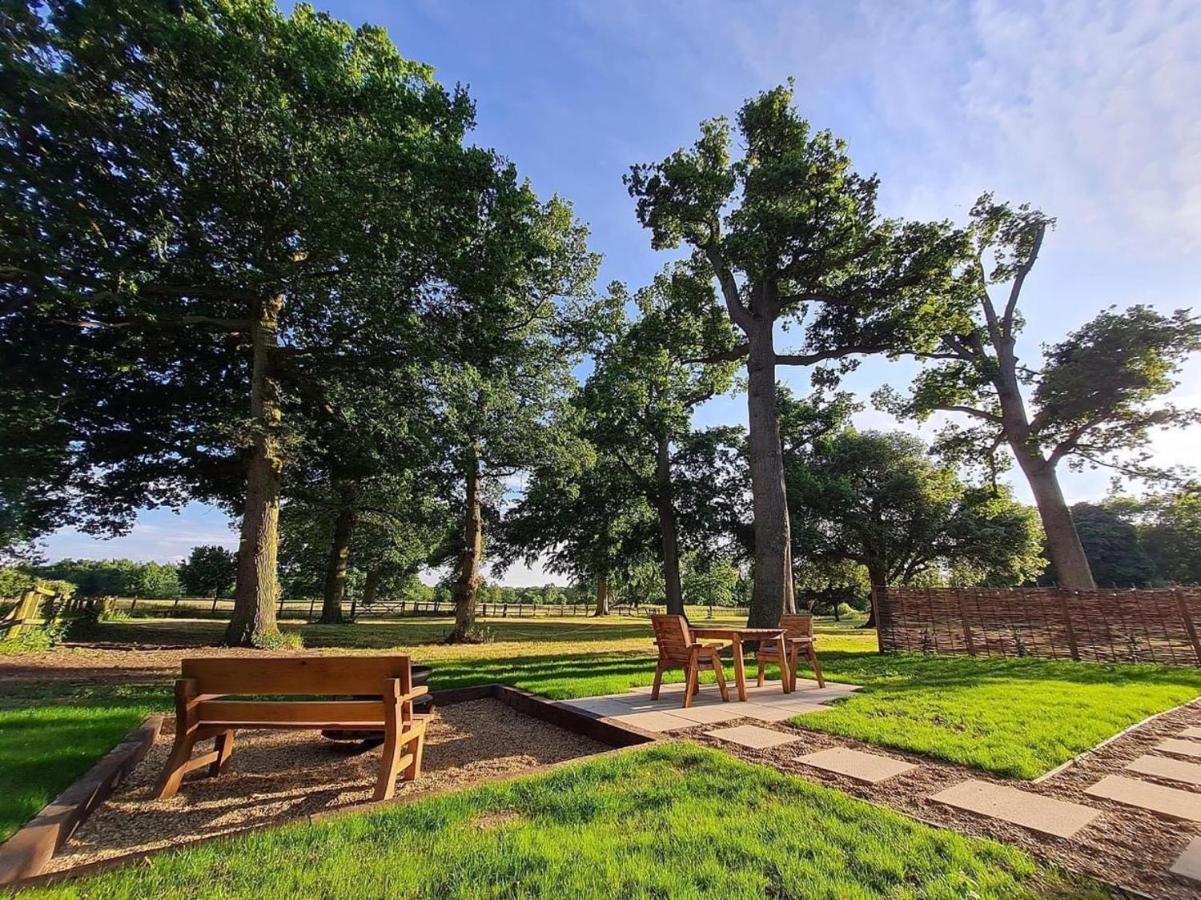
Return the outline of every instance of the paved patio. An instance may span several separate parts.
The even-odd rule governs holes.
[[[784,694],[779,681],[768,681],[761,687],[752,684],[747,687],[748,700],[723,702],[715,685],[702,685],[689,709],[682,708],[683,684],[663,685],[658,700],[651,700],[651,687],[639,687],[625,693],[560,702],[566,706],[651,732],[666,733],[695,727],[699,724],[716,725],[739,719],[752,719],[764,722],[781,722],[800,714],[827,711],[830,702],[858,690],[858,686],[827,681],[825,688],[819,688],[815,680],[798,679],[795,692]]]

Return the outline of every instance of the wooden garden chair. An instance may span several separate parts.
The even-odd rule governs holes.
[[[718,654],[726,645],[720,642],[703,644],[694,641],[684,615],[651,615],[659,655],[651,695],[651,699],[658,699],[663,672],[675,668],[683,668],[685,676],[684,708],[690,707],[698,686],[699,671],[701,667],[711,667],[716,675],[717,683],[723,702],[729,702],[729,695],[722,666]]]
[[[769,662],[784,664],[786,662],[793,681],[795,682],[800,655],[804,654],[815,675],[819,687],[824,687],[824,680],[815,648],[815,637],[813,631],[813,617],[809,615],[783,615],[780,620],[780,625],[784,630],[787,661],[781,661],[779,648],[774,643],[761,646],[756,655],[758,665],[757,684],[761,687],[764,683],[765,666]]]
[[[385,738],[374,798],[381,801],[393,797],[397,775],[403,771],[403,781],[415,780],[420,774],[427,716],[413,715],[413,700],[429,691],[426,686],[412,687],[409,656],[232,658],[185,659],[175,688],[176,708],[175,743],[160,780],[157,796],[161,800],[175,795],[185,774],[208,765],[210,777],[220,774],[231,757],[235,732],[242,729],[301,730],[337,729],[341,731],[384,732]],[[192,759],[194,745],[209,738],[215,738],[214,750]],[[270,696],[339,698],[315,700],[264,700],[224,698]],[[347,694],[372,699],[345,699]]]

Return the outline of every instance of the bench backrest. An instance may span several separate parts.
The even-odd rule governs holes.
[[[233,695],[263,694],[268,695],[308,695],[312,696],[370,694],[381,693],[384,679],[400,679],[400,693],[411,691],[410,657],[403,655],[385,656],[314,656],[183,659],[181,667],[182,678],[197,680],[197,693]]]
[[[780,621],[780,626],[784,629],[786,637],[799,639],[812,638],[813,634],[813,617],[809,615],[782,615]]]
[[[679,615],[657,614],[651,616],[652,623],[660,656],[668,660],[688,659],[689,649],[694,642],[685,617]]]

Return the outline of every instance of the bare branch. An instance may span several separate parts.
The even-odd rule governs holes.
[[[711,265],[718,279],[727,310],[733,323],[737,325],[745,331],[749,331],[753,321],[751,314],[741,302],[736,281],[733,275],[726,266],[719,250],[715,246],[709,245],[705,251]]]
[[[1012,284],[1008,300],[1002,316],[1001,329],[1003,336],[1011,339],[1013,335],[1013,319],[1019,297],[1025,280],[1037,259],[1045,233],[1046,223],[1039,223],[1036,227],[1035,239],[1028,258],[1019,266]]]
[[[775,354],[775,362],[780,365],[790,365],[809,366],[826,360],[843,358],[854,355],[882,353],[887,352],[889,348],[878,345],[857,345],[809,354]]]
[[[681,361],[687,364],[710,364],[724,362],[738,361],[746,357],[749,351],[749,344],[744,342],[731,348],[702,357],[685,359]]]

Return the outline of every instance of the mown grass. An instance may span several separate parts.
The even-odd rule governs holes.
[[[1201,696],[1201,672],[1187,668],[1150,665],[1104,665],[1035,659],[1001,659],[834,653],[822,657],[828,675],[866,688],[836,705],[834,711],[800,716],[795,721],[804,727],[921,753],[1000,774],[1030,779],[1040,775],[1145,718]]]
[[[121,869],[58,887],[29,891],[25,897],[390,897],[467,898],[537,897],[912,898],[1104,896],[1100,887],[1043,867],[1019,850],[927,827],[845,795],[699,747],[682,745],[654,748],[568,767],[552,773],[468,790],[378,812],[249,835],[154,858],[148,865]]]
[[[116,684],[85,688],[58,688],[36,685],[19,689],[7,688],[0,697],[0,841],[8,837],[109,750],[147,714],[168,704],[166,689],[123,686]]]

